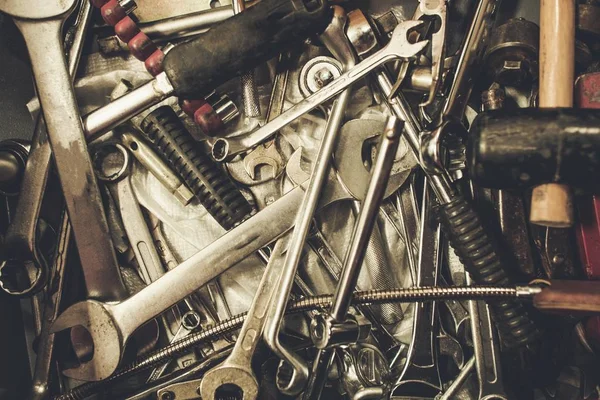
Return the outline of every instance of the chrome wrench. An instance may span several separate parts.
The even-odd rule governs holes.
[[[214,158],[218,161],[222,161],[243,153],[272,137],[278,131],[299,117],[339,94],[347,88],[387,62],[398,59],[408,60],[416,58],[426,48],[428,41],[423,41],[415,43],[410,43],[407,36],[409,32],[421,26],[423,21],[403,21],[395,28],[390,41],[384,48],[355,66],[323,88],[299,103],[251,134],[233,138],[219,138],[214,143],[212,153]]]
[[[429,393],[429,397],[433,397],[439,393],[442,387],[436,355],[437,351],[435,330],[438,322],[435,302],[415,303],[413,338],[408,352],[406,364],[400,376],[400,381],[393,392],[394,396],[409,398],[417,393]],[[436,286],[442,255],[442,238],[440,225],[431,220],[432,214],[431,210],[433,197],[431,190],[425,181],[424,194],[421,215],[421,228],[417,277],[416,286]]]
[[[52,152],[48,140],[45,123],[40,113],[38,112],[35,125],[32,143],[18,201],[14,219],[9,226],[5,239],[5,248],[9,250],[7,263],[18,263],[18,267],[24,266],[29,278],[28,287],[15,288],[11,290],[0,283],[5,291],[11,294],[24,295],[34,294],[45,285],[48,267],[43,255],[38,253],[36,232],[39,219],[39,215],[43,200]],[[93,9],[90,1],[82,1],[78,16],[77,26],[73,34],[73,39],[68,54],[68,69],[72,81],[78,66],[85,37]],[[65,213],[64,218],[69,218]]]
[[[187,297],[216,277],[250,255],[277,239],[292,227],[304,194],[304,187],[298,186],[266,208],[227,233],[133,296],[119,303],[106,303],[94,300],[88,300],[77,303],[65,310],[52,326],[52,333],[79,325],[87,329],[94,344],[94,356],[90,361],[75,368],[63,370],[63,374],[81,380],[103,380],[114,372],[121,358],[125,344],[133,332],[140,326]],[[336,201],[353,198],[333,176],[329,176],[329,184],[321,197],[319,206],[323,207]],[[298,166],[302,151],[297,151],[290,160],[296,158]]]
[[[61,37],[61,31],[64,21],[74,9],[75,0],[27,1],[13,0],[3,0],[0,4],[0,10],[12,16],[17,26],[23,35],[28,49],[41,107],[44,114],[48,135],[66,202],[67,209],[77,245],[88,293],[91,297],[106,300],[115,300],[124,298],[127,293],[122,281],[103,208],[100,193],[87,149],[81,120],[66,62]]]
[[[147,224],[131,183],[130,174],[132,166],[131,154],[122,144],[106,144],[95,152],[96,173],[99,179],[107,185],[119,209],[129,244],[134,253],[142,280],[147,284],[158,280],[165,272]],[[117,170],[113,172],[107,169],[108,165],[104,165],[101,160],[112,156],[118,156],[119,165],[112,163],[111,167],[117,167]]]
[[[283,261],[285,251],[288,244],[289,234],[277,240],[259,286],[231,354],[227,358],[224,363],[205,374],[200,385],[200,396],[205,399],[214,399],[226,396],[226,385],[234,385],[244,400],[252,400],[257,398],[259,386],[251,365],[253,355],[257,345],[262,336],[262,332],[265,325],[272,293],[279,281],[280,265]]]
[[[474,351],[475,363],[479,386],[479,400],[508,400],[503,384],[502,377],[502,369],[500,363],[500,354],[497,335],[491,317],[488,305],[483,301],[470,300],[468,303],[470,315],[472,336]],[[467,283],[471,285],[471,279],[467,274]]]

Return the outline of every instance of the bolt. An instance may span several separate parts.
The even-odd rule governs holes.
[[[160,397],[160,400],[174,400],[175,398],[175,396],[173,392],[169,391],[166,391],[162,393]]]
[[[333,81],[334,79],[333,73],[328,68],[324,67],[323,67],[315,73],[314,78],[316,83],[319,88],[322,88]]]
[[[559,265],[565,262],[565,257],[564,255],[559,253],[559,254],[554,255],[552,259],[552,263],[556,265]]]

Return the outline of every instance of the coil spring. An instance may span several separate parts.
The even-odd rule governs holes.
[[[121,369],[104,381],[86,383],[64,394],[55,397],[54,400],[80,400],[91,395],[116,380],[121,379],[131,374],[157,366],[166,360],[181,354],[204,342],[230,334],[242,327],[246,314],[244,313],[222,322],[211,328],[191,334],[187,337],[154,352],[132,363]],[[353,304],[367,304],[393,302],[411,302],[457,300],[484,300],[496,298],[515,298],[519,296],[517,288],[511,287],[427,287],[403,288],[384,290],[375,290],[353,293]],[[330,307],[333,299],[333,295],[322,295],[291,301],[286,312],[302,312]]]
[[[476,283],[484,285],[509,285],[510,281],[502,265],[491,239],[485,231],[477,214],[466,200],[461,195],[457,195],[452,201],[441,206],[439,216],[442,227],[449,239],[455,251]],[[535,341],[540,337],[540,332],[528,315],[522,304],[514,300],[508,299],[489,303],[502,340],[507,348],[521,347]]]
[[[162,106],[150,113],[143,121],[141,125],[143,131],[156,150],[183,179],[201,203],[225,230],[229,230],[251,214],[251,206],[228,177],[210,157],[199,151],[197,143],[185,127],[172,108],[168,106]]]

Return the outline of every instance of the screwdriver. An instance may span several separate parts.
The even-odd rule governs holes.
[[[274,57],[290,45],[322,32],[331,21],[332,13],[327,0],[262,0],[245,11],[212,27],[208,32],[192,40],[176,46],[167,53],[163,62],[164,71],[154,79],[83,118],[84,129],[88,142],[93,140],[151,106],[172,95],[187,98],[196,98],[211,91],[216,87]],[[233,36],[239,39],[234,41],[229,40]]]

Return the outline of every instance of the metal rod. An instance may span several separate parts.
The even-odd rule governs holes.
[[[329,313],[329,317],[334,321],[340,323],[345,321],[352,298],[352,294],[355,288],[375,221],[387,184],[398,148],[400,136],[399,122],[396,117],[390,116],[382,135],[377,157],[372,169],[368,188],[355,224],[349,247],[346,253],[341,274]],[[326,382],[326,376],[335,356],[334,348],[319,349],[313,364],[309,382],[303,394],[303,399],[319,399]]]
[[[328,176],[331,158],[340,128],[344,118],[344,114],[351,97],[351,89],[346,89],[334,103],[317,158],[314,164],[310,180],[297,216],[280,280],[280,284],[273,295],[271,315],[265,327],[263,337],[268,346],[283,359],[298,359],[296,372],[302,374],[304,379],[308,379],[308,367],[305,361],[284,348],[279,341],[279,330],[294,280],[299,262],[302,255],[302,251],[323,188]]]
[[[370,183],[360,209],[345,260],[343,268],[334,298],[335,299],[330,311],[332,318],[336,321],[341,322],[345,320],[351,300],[351,295],[355,287],[380,205],[384,194],[394,161],[394,158],[399,146],[400,131],[399,127],[400,123],[396,117],[390,117],[383,132],[376,160],[372,170]]]

